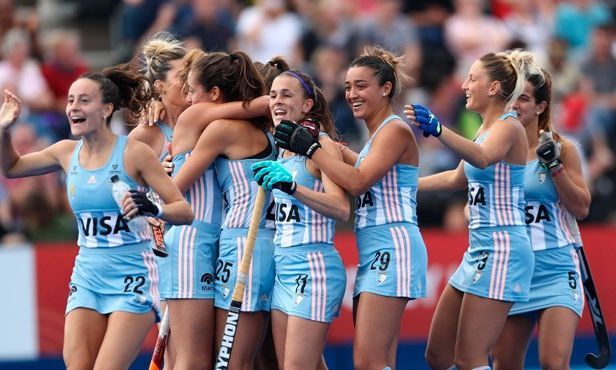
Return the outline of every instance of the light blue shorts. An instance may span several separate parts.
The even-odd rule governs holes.
[[[361,292],[368,292],[390,297],[403,297],[412,299],[426,297],[427,254],[425,245],[417,226],[410,223],[393,223],[389,224],[364,228],[357,231],[357,239],[359,255],[359,261],[353,297],[357,297]]]
[[[526,230],[524,226],[510,226],[508,227],[490,227],[470,230],[469,241],[470,246],[467,250],[459,267],[449,280],[449,284],[460,291],[478,296],[502,301],[525,302],[529,299],[530,284],[534,265],[534,256]]]
[[[162,298],[167,299],[214,299],[214,269],[217,253],[220,226],[197,221],[195,221],[190,225],[173,226],[165,233],[165,242],[169,255],[165,258],[158,259],[161,276],[160,290]]]
[[[253,256],[248,275],[242,303],[242,311],[253,312],[270,310],[272,289],[274,284],[275,269],[274,262],[274,245],[273,241],[275,230],[269,229],[259,229],[253,252]],[[227,310],[229,309],[237,277],[237,269],[239,265],[238,255],[242,257],[244,251],[248,229],[223,229],[220,236],[219,247],[219,254],[216,266],[215,285],[215,307]]]
[[[91,248],[81,247],[76,258],[69,286],[70,290],[65,314],[76,308],[87,308],[92,309],[102,314],[109,314],[116,311],[124,311],[134,313],[146,313],[154,310],[158,319],[159,313],[158,270],[155,257],[151,250],[151,246],[149,240],[138,244],[109,248]]]
[[[532,278],[530,292],[530,298],[528,302],[515,302],[509,314],[514,315],[535,312],[551,307],[560,306],[568,308],[581,317],[584,305],[584,294],[578,257],[574,245],[549,249],[535,252],[535,266]]]
[[[277,246],[275,250],[276,278],[273,291],[271,308],[279,310],[289,315],[315,321],[330,323],[338,316],[346,287],[346,272],[340,256],[332,244],[309,244],[284,248]]]

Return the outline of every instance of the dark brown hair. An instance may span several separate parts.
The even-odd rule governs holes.
[[[287,75],[297,80],[299,76],[300,81],[299,82],[304,99],[312,99],[314,103],[309,113],[306,113],[304,118],[311,117],[317,120],[320,124],[321,131],[323,131],[329,135],[332,140],[338,141],[338,135],[335,128],[334,120],[326,100],[322,92],[316,85],[313,78],[309,75],[297,70],[290,70],[282,73],[281,75]]]
[[[383,86],[386,82],[391,82],[392,89],[388,96],[390,100],[400,93],[403,85],[409,82],[410,78],[402,71],[403,67],[403,57],[397,56],[393,53],[380,47],[374,46],[370,46],[365,48],[362,54],[351,62],[350,67],[366,67],[374,70],[376,76],[379,82],[379,86]]]
[[[260,75],[264,81],[266,92],[270,90],[274,79],[279,75],[284,72],[290,70],[289,64],[284,58],[280,56],[276,56],[266,63],[254,62],[254,66],[257,71]]]
[[[550,121],[552,79],[550,73],[543,69],[541,70],[543,75],[533,74],[527,79],[533,86],[533,95],[536,104],[540,104],[542,102],[546,102],[546,106],[543,112],[538,117],[538,130],[537,134],[538,136],[540,131],[551,131],[554,137],[557,141],[561,141],[560,135],[554,131]]]
[[[99,83],[103,104],[112,104],[114,112],[122,108],[127,108],[134,118],[138,118],[149,102],[151,98],[147,84],[147,78],[131,71],[129,64],[123,64],[106,68],[101,72],[83,74],[79,79],[88,79]],[[108,125],[111,120],[111,115],[107,119]]]

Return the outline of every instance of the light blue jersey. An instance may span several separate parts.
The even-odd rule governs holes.
[[[418,177],[418,168],[407,164],[396,164],[366,192],[356,198],[355,227],[356,231],[367,227],[402,222],[407,222],[417,225],[416,202],[416,197]],[[391,115],[384,120],[360,152],[355,167],[358,167],[368,154],[373,140],[381,128],[393,120],[401,118],[395,115]]]
[[[262,160],[276,160],[277,154],[276,148],[273,136],[267,131],[268,147],[265,149],[270,153],[262,156],[257,155],[252,158],[237,160],[231,160],[225,157],[220,156],[215,159],[215,167],[217,179],[222,189],[223,196],[225,201],[225,216],[222,226],[223,229],[241,228],[248,228],[250,224],[257,192],[259,186],[254,180],[254,174],[251,169],[251,165]],[[275,229],[275,223],[272,216],[268,217],[273,209],[273,199],[271,193],[268,193],[265,203],[268,207],[267,212],[263,211],[259,228],[271,229]]]
[[[528,234],[534,251],[563,247],[575,244],[575,240],[569,228],[573,216],[564,207],[560,202],[558,194],[548,170],[543,167],[537,159],[527,162],[525,175],[526,221]]]
[[[305,205],[294,197],[274,188],[273,193],[275,201],[275,214],[276,224],[275,245],[283,247],[289,247],[301,245],[322,243],[327,244],[333,244],[335,221],[331,218],[325,216]],[[305,156],[295,155],[284,159],[281,154],[278,160],[292,175],[294,180],[297,184],[318,192],[324,192],[323,183],[308,172]]]
[[[214,225],[220,225],[223,217],[223,201],[221,189],[216,179],[215,167],[212,163],[205,171],[188,189],[184,195],[186,199],[190,204],[195,216],[194,220]],[[174,171],[172,176],[175,176],[180,169],[193,152],[189,151],[173,156]]]
[[[161,121],[156,121],[155,124],[159,129],[164,137],[165,140],[163,144],[163,149],[159,157],[161,162],[165,159],[164,158],[170,153],[167,150],[167,144],[172,142],[172,139],[173,129],[164,123],[160,122]]]
[[[524,218],[524,185],[525,165],[516,165],[501,161],[483,169],[477,168],[464,161],[464,169],[468,182],[468,200],[470,217],[469,224],[469,229],[476,229],[484,227],[491,227],[525,225]],[[489,130],[475,139],[476,143],[480,144],[489,136]],[[507,113],[500,117],[502,121],[513,114]]]
[[[72,155],[69,169],[66,177],[68,201],[77,219],[79,232],[78,243],[79,247],[96,248],[115,247],[139,243],[151,239],[151,234],[145,222],[127,222],[122,216],[122,212],[113,197],[110,178],[116,175],[132,189],[146,191],[134,179],[127,175],[124,166],[124,153],[128,138],[124,136],[117,136],[110,158],[104,166],[93,170],[83,168],[79,163],[79,153],[83,146],[83,140],[78,142]]]

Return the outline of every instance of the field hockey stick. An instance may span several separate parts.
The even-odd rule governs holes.
[[[587,353],[584,358],[585,362],[591,367],[595,369],[602,369],[607,366],[611,358],[611,347],[604,317],[600,306],[598,297],[587,259],[583,248],[583,244],[578,224],[574,217],[570,217],[567,221],[569,230],[577,245],[576,251],[580,262],[580,266],[582,282],[584,289],[584,294],[588,303],[587,305],[591,316],[595,337],[599,347],[599,355],[592,353]]]
[[[223,335],[215,366],[216,370],[227,370],[229,364],[234,341],[237,330],[247,278],[252,259],[253,251],[259,227],[266,194],[265,190],[260,186],[258,190],[254,206],[248,231],[247,239],[242,258],[237,274],[237,278],[232,297],[232,299],[224,328]]]
[[[167,307],[163,316],[158,335],[156,343],[151,360],[149,367],[149,370],[161,370],[163,367],[165,350],[166,350],[169,334],[169,308]]]
[[[590,312],[595,336],[599,349],[599,354],[587,353],[584,357],[585,362],[591,367],[595,369],[603,369],[609,364],[611,357],[611,346],[604,317],[599,302],[598,296],[591,274],[590,269],[583,247],[580,246],[577,250],[578,256],[580,261],[580,265],[585,295],[588,303],[587,305]]]

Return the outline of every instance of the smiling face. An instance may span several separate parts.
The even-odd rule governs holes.
[[[106,125],[106,119],[113,113],[113,105],[110,103],[105,104],[102,100],[102,96],[99,83],[87,78],[82,78],[75,81],[70,87],[67,100],[66,113],[69,120],[72,135],[76,137],[81,137],[97,130]]]
[[[388,96],[391,92],[392,84],[388,82],[380,86],[374,70],[368,67],[362,66],[350,67],[347,73],[345,83],[345,94],[346,100],[353,112],[355,118],[364,119],[384,105],[390,104]]]
[[[489,99],[497,94],[495,83],[490,81],[481,61],[478,60],[474,62],[465,81],[462,86],[462,88],[466,96],[466,103],[465,107],[469,110],[477,112],[482,112],[489,103],[491,99]]]
[[[194,69],[188,73],[187,80],[187,92],[186,99],[187,103],[191,105],[201,102],[212,102],[212,100],[207,92],[201,83],[199,83],[198,78],[199,76],[197,71],[196,73]]]
[[[275,127],[283,120],[299,121],[307,113],[311,111],[314,101],[305,97],[305,92],[300,82],[293,76],[282,74],[274,79],[270,92],[270,110]]]
[[[540,114],[546,109],[547,103],[545,102],[537,102],[534,96],[534,87],[530,81],[526,81],[524,91],[511,107],[518,115],[518,120],[526,127],[533,124],[538,124]]]

